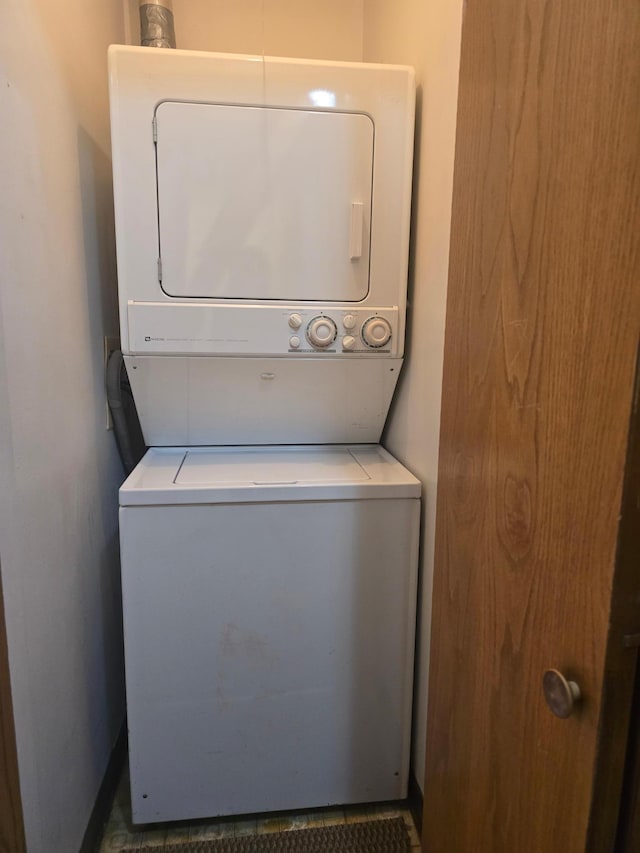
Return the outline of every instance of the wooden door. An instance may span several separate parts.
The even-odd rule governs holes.
[[[620,631],[640,631],[637,597],[631,624],[609,629],[624,472],[640,322],[640,4],[632,0],[467,0],[463,26],[442,412],[423,842],[427,853],[569,853],[611,849],[616,809],[605,809],[619,790],[636,650],[619,651]],[[546,707],[542,687],[543,672],[554,667],[578,683],[584,698],[570,718],[560,720]],[[609,667],[608,647],[617,662],[616,682]],[[619,687],[617,703],[610,701],[612,681]],[[604,779],[606,799],[592,789]],[[612,761],[597,746],[608,741]]]

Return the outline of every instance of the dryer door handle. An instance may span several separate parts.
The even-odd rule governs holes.
[[[349,250],[351,260],[356,260],[362,257],[364,207],[363,202],[352,202],[351,207],[350,233]]]

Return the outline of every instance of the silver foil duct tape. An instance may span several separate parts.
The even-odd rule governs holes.
[[[159,3],[149,2],[140,5],[140,18],[141,46],[161,48],[175,48],[176,44],[173,11],[169,8]]]

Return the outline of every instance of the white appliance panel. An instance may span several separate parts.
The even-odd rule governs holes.
[[[421,489],[419,481],[385,450],[378,445],[354,445],[288,446],[198,447],[151,448],[120,489],[120,506],[146,506],[220,503],[238,503],[306,501],[400,499],[420,497]]]
[[[419,513],[419,499],[133,507],[120,510],[128,717],[133,819],[138,823],[404,798],[408,778]]]
[[[350,358],[401,356],[403,340],[399,332],[400,323],[397,309],[346,307],[310,307],[303,305],[210,304],[198,301],[186,304],[148,303],[130,303],[128,307],[129,353],[144,355],[292,355],[296,357],[321,356],[327,358],[345,355]],[[320,348],[313,345],[308,336],[309,325],[320,316],[328,318],[335,325],[336,335],[330,345]],[[384,319],[389,325],[390,339],[382,347],[370,347],[363,338],[363,331],[368,321],[376,317]]]
[[[169,296],[226,299],[345,302],[360,302],[368,293],[374,125],[369,115],[254,106],[171,102],[162,102],[156,110],[156,135],[159,237],[163,289]]]
[[[141,356],[124,357],[147,446],[330,443],[372,443],[379,442],[402,364],[401,358],[332,357],[323,354],[308,358],[269,358]]]

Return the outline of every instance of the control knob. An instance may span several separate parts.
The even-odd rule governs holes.
[[[307,337],[309,341],[314,347],[321,348],[326,348],[335,340],[337,333],[337,326],[331,318],[323,316],[319,316],[312,319],[307,327]]]
[[[345,335],[342,340],[343,349],[348,351],[354,349],[356,342],[355,338],[350,335]]]
[[[374,316],[366,320],[362,328],[362,337],[367,346],[374,348],[380,348],[387,344],[391,337],[392,331],[390,323],[383,317]]]

